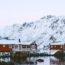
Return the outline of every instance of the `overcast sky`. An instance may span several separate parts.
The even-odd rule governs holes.
[[[39,19],[44,16],[49,15],[54,15],[58,16],[65,15],[65,0],[0,0],[0,28],[1,28],[7,25],[10,25],[18,23],[22,23],[26,21],[27,22],[34,21]]]

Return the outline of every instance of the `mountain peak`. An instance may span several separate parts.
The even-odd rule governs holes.
[[[4,38],[4,37],[8,37],[10,39],[19,39],[20,38],[23,43],[27,42],[31,42],[36,41],[37,45],[38,43],[41,49],[43,46],[44,45],[48,45],[50,43],[58,42],[59,41],[64,43],[65,41],[65,17],[54,16],[52,15],[48,15],[41,18],[41,19],[35,22],[27,23],[21,24],[23,25],[17,25],[17,24],[10,26],[11,27],[7,29],[6,27],[2,34],[1,31],[0,33],[1,33],[0,36]]]
[[[48,16],[44,16],[40,19],[46,19],[44,18],[48,19],[53,17],[57,17],[53,15],[46,15]]]

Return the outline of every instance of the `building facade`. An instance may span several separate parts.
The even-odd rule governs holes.
[[[49,46],[49,49],[52,50],[65,50],[65,45],[63,44],[54,44],[53,46],[53,44]]]
[[[0,44],[0,52],[6,52],[17,51],[26,52],[30,52],[34,50],[34,52],[37,48],[37,45],[35,44],[30,43],[32,44]]]

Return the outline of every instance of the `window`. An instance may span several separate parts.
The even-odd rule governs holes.
[[[12,48],[12,45],[9,45],[9,48]]]
[[[27,45],[27,48],[30,48],[30,45]]]
[[[22,45],[22,48],[26,48],[27,46],[26,45]]]
[[[15,48],[15,45],[13,45],[13,48]]]
[[[15,48],[18,48],[18,45],[15,45]]]
[[[32,45],[32,48],[35,49],[35,45]]]
[[[5,47],[5,45],[2,46]]]
[[[56,44],[55,47],[57,47]]]
[[[63,48],[62,44],[61,47],[62,48]]]
[[[51,47],[52,48],[53,48],[52,44]]]

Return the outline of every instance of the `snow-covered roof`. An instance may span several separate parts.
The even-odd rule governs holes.
[[[31,44],[31,42],[22,42],[18,43],[20,42],[17,40],[9,40],[1,39],[0,42],[0,44],[23,44],[26,45]]]
[[[65,43],[60,43],[62,42],[58,43],[52,43],[49,45],[61,45],[65,44]]]
[[[0,44],[18,44],[20,43],[16,40],[8,40],[2,39],[1,41],[0,39]]]
[[[33,42],[22,42],[19,44],[28,45],[32,43]]]

